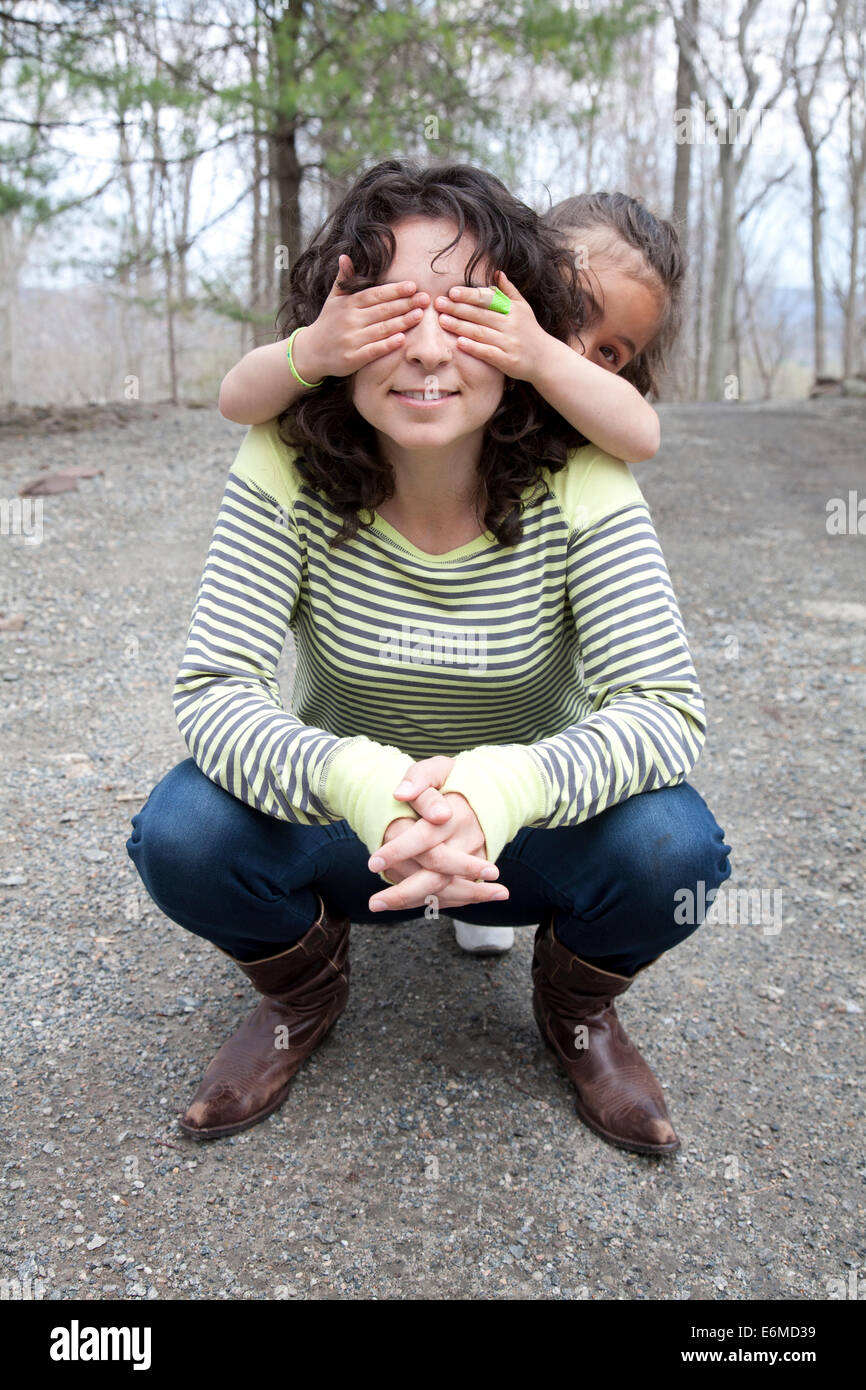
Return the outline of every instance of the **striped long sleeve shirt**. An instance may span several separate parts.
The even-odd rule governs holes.
[[[695,764],[705,736],[703,703],[672,586],[645,500],[627,465],[590,446],[575,450],[559,474],[541,470],[550,495],[526,506],[520,542],[504,548],[490,532],[441,555],[421,551],[376,512],[361,514],[362,528],[350,542],[328,549],[341,521],[323,495],[305,483],[271,421],[248,430],[228,476],[173,692],[178,727],[194,760],[210,779],[261,812],[299,824],[320,824],[345,818],[372,854],[392,819],[416,813],[391,793],[413,761],[443,753],[456,760],[442,790],[459,792],[469,801],[484,831],[487,856],[493,861],[522,826],[550,828],[577,824],[638,793],[681,782]],[[289,710],[283,706],[275,671],[291,628],[298,658]]]

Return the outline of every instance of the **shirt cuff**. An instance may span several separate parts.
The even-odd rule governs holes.
[[[380,744],[363,736],[349,739],[331,755],[325,770],[324,784],[320,789],[320,795],[336,817],[346,819],[371,856],[382,846],[385,829],[397,817],[420,818],[411,803],[393,798],[392,791],[407,774],[414,760],[394,746]]]
[[[459,753],[454,761],[454,766],[440,789],[442,793],[457,792],[464,796],[474,811],[484,833],[487,859],[495,863],[504,848],[523,826],[545,819],[552,811],[550,791],[543,770],[528,746],[514,743],[502,745],[482,745]]]

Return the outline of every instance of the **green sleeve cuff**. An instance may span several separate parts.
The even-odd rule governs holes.
[[[331,756],[326,767],[324,784],[319,793],[337,818],[345,819],[372,856],[381,846],[387,825],[397,817],[420,818],[411,803],[393,798],[392,791],[407,774],[413,760],[394,746],[380,744],[363,736],[347,739]]]
[[[502,745],[483,745],[457,754],[451,772],[441,788],[442,793],[457,792],[464,796],[474,811],[485,837],[486,857],[495,863],[504,848],[523,826],[545,818],[552,813],[552,795],[541,767],[527,745],[513,743]]]

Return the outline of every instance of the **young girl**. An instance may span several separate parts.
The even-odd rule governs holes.
[[[634,461],[652,458],[659,446],[659,417],[644,397],[657,389],[657,380],[680,326],[685,261],[674,226],[625,193],[596,192],[568,198],[553,207],[541,220],[562,235],[582,272],[584,326],[568,347],[539,328],[531,309],[504,276],[498,281],[511,302],[507,316],[488,307],[489,292],[456,286],[438,308],[443,327],[457,336],[457,348],[527,381],[592,443],[617,458]],[[340,256],[340,270],[320,316],[293,342],[292,361],[296,375],[289,370],[285,340],[252,350],[224,377],[218,403],[223,416],[251,426],[277,417],[325,376],[343,377],[401,348],[407,331],[420,319],[429,299],[412,282],[390,283],[350,294],[339,287],[354,272],[349,256]],[[466,952],[482,955],[503,953],[513,946],[514,928],[475,926],[454,917],[456,940]]]

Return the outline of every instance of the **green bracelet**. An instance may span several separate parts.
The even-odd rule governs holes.
[[[323,384],[323,380],[316,383],[310,383],[304,380],[299,374],[294,364],[292,356],[292,345],[294,339],[304,326],[304,324],[295,329],[289,337],[288,342],[287,355],[291,371],[296,380],[303,386],[309,389],[315,389]]]

